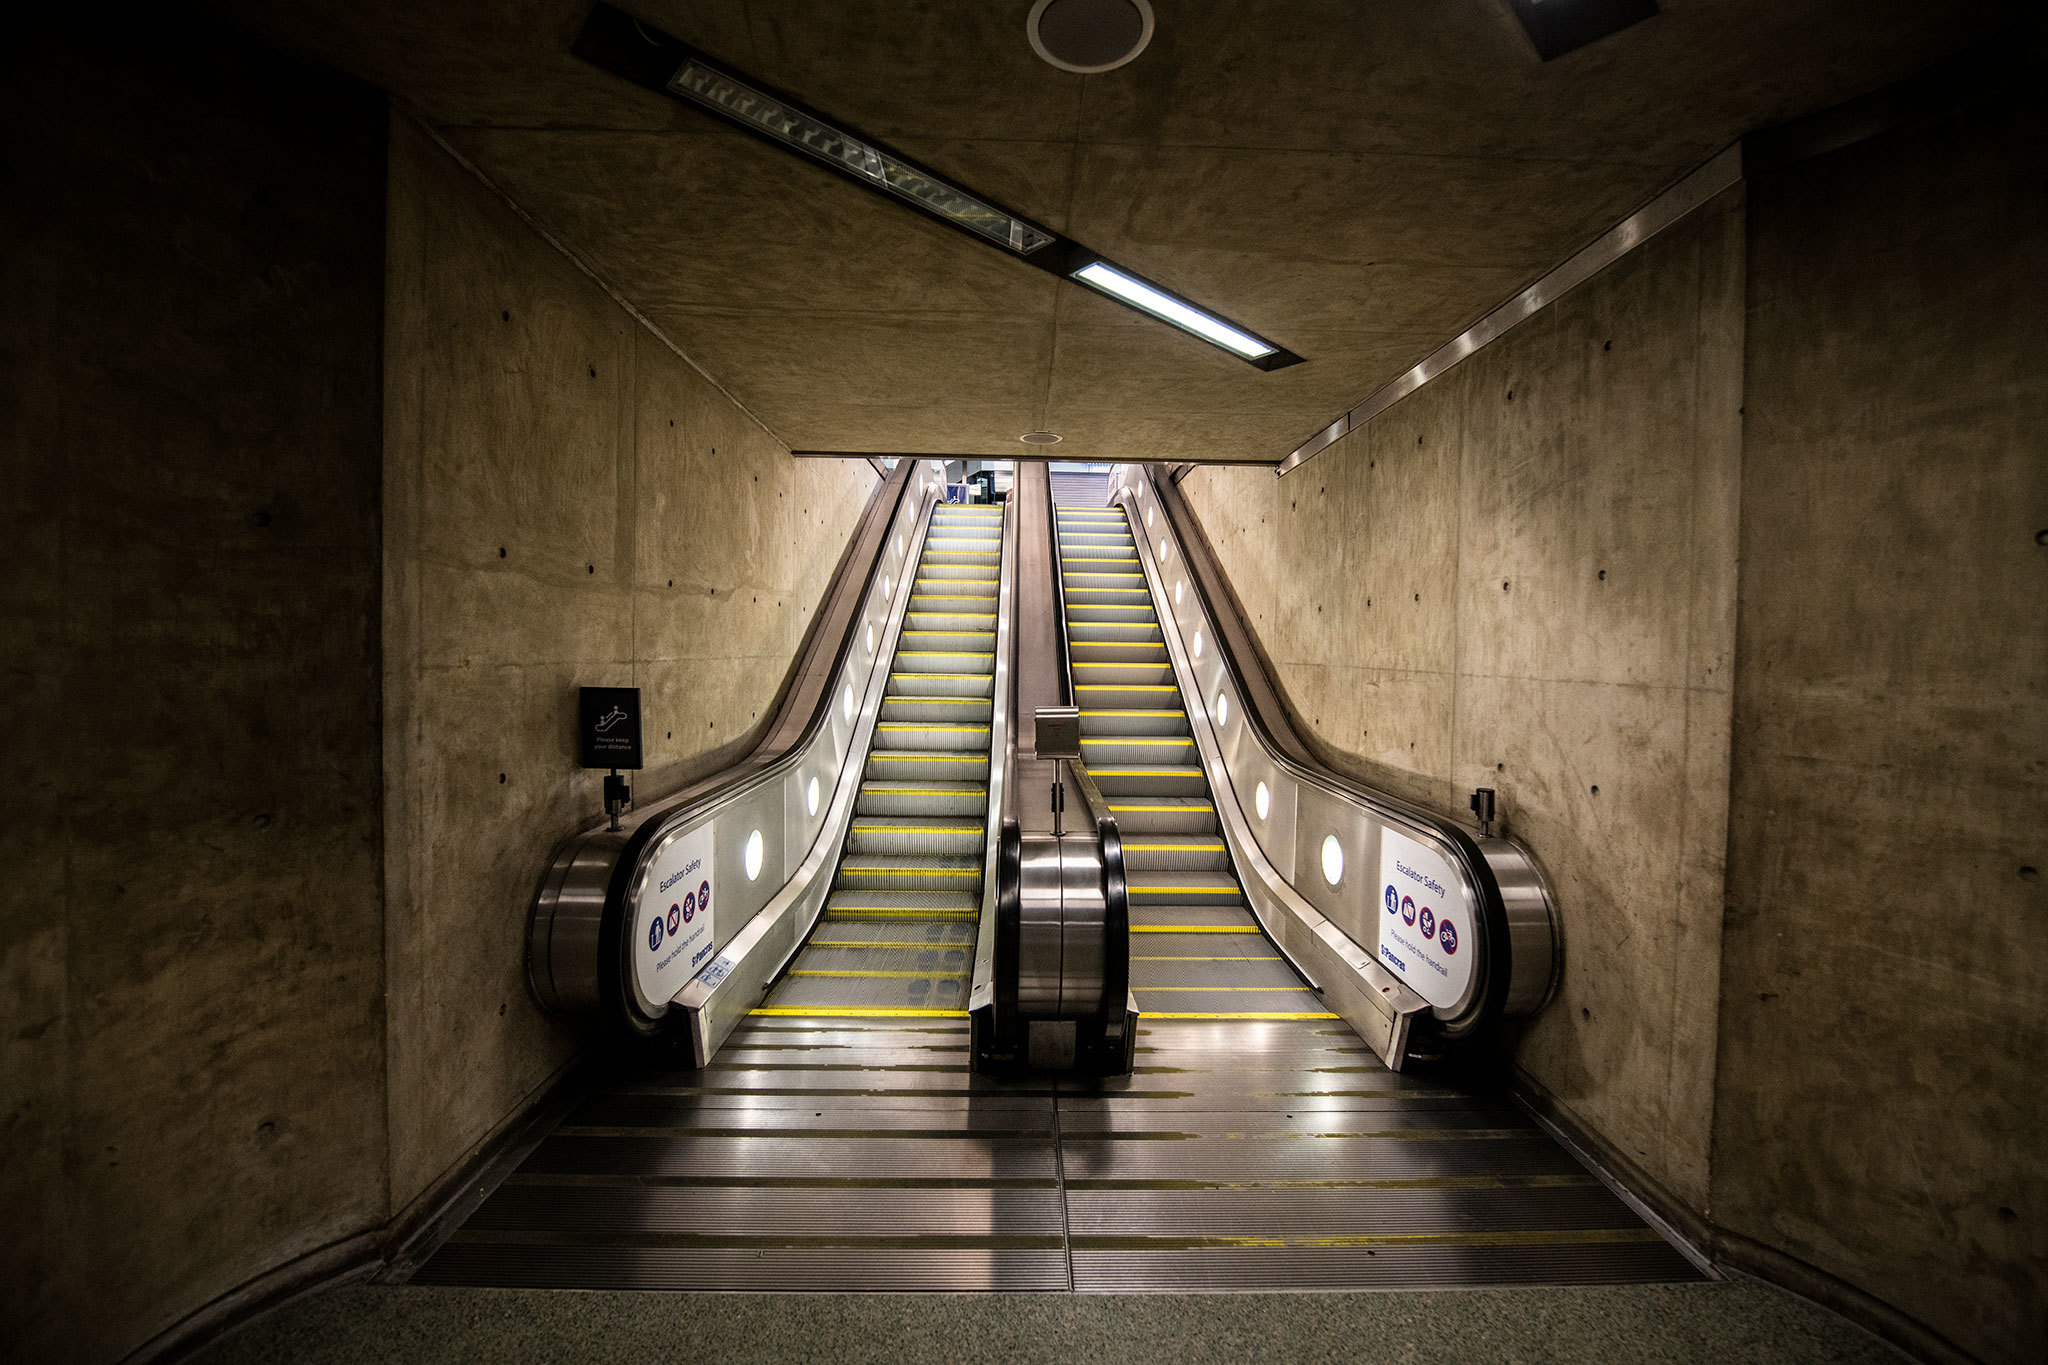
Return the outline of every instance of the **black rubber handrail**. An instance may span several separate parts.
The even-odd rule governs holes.
[[[666,1028],[674,1013],[651,1019],[641,1014],[624,985],[632,966],[632,946],[624,929],[631,885],[646,847],[677,820],[690,818],[693,808],[717,801],[805,746],[828,720],[833,698],[829,683],[843,668],[858,634],[859,605],[872,589],[887,545],[887,533],[901,507],[915,461],[905,457],[878,488],[834,571],[825,599],[828,608],[817,613],[807,633],[777,715],[753,750],[734,764],[664,798],[638,815],[636,826],[623,837],[611,871],[598,937],[600,1013],[631,1037],[651,1038]],[[832,620],[842,624],[830,666],[821,670],[815,665]],[[798,727],[791,724],[807,690],[813,693],[811,709]],[[584,831],[571,843],[580,844],[609,834],[602,827]],[[863,564],[858,590],[849,592],[850,575]]]
[[[1468,1037],[1501,1016],[1513,975],[1512,944],[1505,904],[1491,865],[1471,834],[1449,818],[1335,772],[1316,757],[1299,736],[1213,550],[1178,487],[1159,464],[1138,466],[1148,479],[1180,547],[1190,583],[1216,629],[1215,645],[1236,683],[1245,718],[1277,763],[1294,777],[1323,785],[1427,830],[1452,845],[1479,893],[1482,922],[1490,951],[1481,957],[1487,979],[1474,1007],[1455,1021],[1429,1016],[1438,1032],[1448,1038]]]

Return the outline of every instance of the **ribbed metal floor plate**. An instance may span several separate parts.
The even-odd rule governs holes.
[[[625,1075],[582,1100],[414,1277],[416,1283],[688,1290],[895,1291],[1196,1291],[1593,1284],[1699,1279],[1692,1266],[1509,1101],[1429,1077],[1388,1073],[1341,1024],[1162,1020],[1141,1027],[1137,1075],[1101,1081],[987,1081],[968,1072],[962,1024],[791,1018],[754,1020],[704,1072]]]

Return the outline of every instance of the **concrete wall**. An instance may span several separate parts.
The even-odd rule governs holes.
[[[2037,61],[2030,90],[1759,178],[1752,191],[1739,661],[1713,1198],[1716,1222],[1873,1292],[1987,1361],[2039,1361],[2048,1338],[2048,902],[2038,870],[2048,865],[2048,416],[2048,74]]]
[[[1494,786],[1508,827],[1537,851],[1558,889],[1570,950],[1560,996],[1519,1038],[1516,1063],[1582,1121],[1698,1209],[1706,1206],[1727,789],[1743,299],[1741,198],[1736,190],[1285,479],[1264,468],[1197,468],[1183,484],[1305,729],[1335,768],[1456,816],[1473,787]]]
[[[490,192],[368,91],[187,19],[127,16],[117,32],[57,18],[11,33],[0,91],[0,365],[6,573],[0,575],[0,852],[13,872],[0,889],[0,1341],[39,1360],[112,1361],[272,1275],[367,1258],[568,1060],[579,1039],[530,1004],[523,979],[524,919],[544,858],[599,805],[569,746],[575,684],[639,684],[653,728],[642,794],[657,795],[724,763],[758,732],[876,476],[864,462],[799,462]]]
[[[136,13],[95,26],[46,17],[11,27],[0,67],[0,470],[0,601],[0,864],[0,1342],[11,1360],[107,1360],[125,1354],[193,1309],[275,1265],[380,1224],[386,1213],[377,598],[385,112],[378,95],[217,33]]]
[[[525,913],[555,843],[601,810],[600,775],[578,771],[572,735],[576,687],[585,684],[642,687],[649,759],[638,792],[658,796],[727,761],[759,735],[805,628],[877,476],[865,462],[799,461],[411,122],[394,120],[390,156],[384,619],[391,1178],[396,1211],[432,1188],[552,1077],[578,1046],[577,1032],[543,1016],[527,996],[523,964]]]
[[[1763,175],[1624,261],[1283,481],[1262,469],[1196,469],[1184,484],[1299,718],[1335,767],[1459,817],[1470,788],[1488,784],[1557,882],[1569,951],[1562,995],[1512,1043],[1517,1069],[1605,1145],[1614,1163],[1729,1257],[1850,1307],[1919,1351],[2031,1362],[2048,1331],[2048,949],[2041,811],[2048,770],[2048,362],[2048,103],[2016,94]]]

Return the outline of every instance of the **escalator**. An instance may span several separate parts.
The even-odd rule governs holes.
[[[781,783],[751,806],[716,788],[633,831],[566,844],[548,887],[573,888],[592,847],[609,851],[584,900],[544,889],[555,956],[535,980],[568,981],[585,939],[638,953],[636,909],[670,837],[714,821],[714,844],[744,852],[744,882],[721,860],[716,903],[754,896],[750,914],[661,1012],[642,1003],[603,1064],[390,1277],[425,1284],[717,1290],[1165,1291],[1615,1283],[1699,1279],[1699,1269],[1500,1089],[1403,1064],[1411,1029],[1442,1040],[1541,992],[1503,979],[1436,1010],[1372,964],[1357,924],[1341,929],[1303,899],[1275,825],[1311,840],[1364,797],[1319,788],[1251,742],[1251,716],[1271,713],[1235,622],[1204,607],[1216,590],[1152,484],[1112,483],[1116,506],[1060,505],[1042,467],[1022,469],[1007,510],[940,505],[933,475],[896,471],[893,521],[880,510],[833,594],[838,653],[807,697],[806,743],[746,781]],[[564,936],[562,908],[601,900],[604,931]],[[781,887],[762,871],[775,811],[788,814]],[[1359,890],[1325,865],[1317,903],[1334,917]],[[1158,553],[1133,539],[1133,518],[1161,516]],[[1419,837],[1447,824],[1377,804]],[[1495,849],[1447,842],[1469,868]],[[582,992],[631,1003],[630,982]]]
[[[1128,522],[1122,509],[1062,505],[1056,518],[1066,628],[1084,761],[1121,830],[1130,906],[1131,989],[1146,1020],[1249,1020],[1299,1022],[1336,1019],[1263,935],[1234,871]]]
[[[755,1015],[851,1019],[963,1015],[982,903],[996,628],[1003,516],[1001,507],[942,505],[935,509],[915,577],[841,862],[816,931]]]

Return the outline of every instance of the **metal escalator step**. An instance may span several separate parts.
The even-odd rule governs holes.
[[[1130,902],[1133,907],[1163,905],[1242,905],[1245,893],[1229,871],[1212,871],[1197,869],[1173,869],[1140,873],[1134,869],[1127,880]]]
[[[961,630],[905,629],[899,636],[899,650],[920,653],[954,651],[976,655],[987,653],[992,658],[995,636],[993,630]]]
[[[957,818],[896,816],[892,817],[856,817],[849,830],[847,848],[850,855],[876,855],[907,854],[970,857],[980,854],[986,843],[986,828],[984,822]]]
[[[944,724],[985,724],[992,716],[992,702],[989,698],[958,696],[885,695],[880,714],[883,723],[905,723],[913,721],[926,721]]]
[[[1178,838],[1140,837],[1134,835],[1124,838],[1122,845],[1126,865],[1133,874],[1174,869],[1210,870],[1227,870],[1230,866],[1227,849],[1222,840],[1193,839],[1183,836]]]
[[[843,858],[835,876],[834,887],[841,890],[911,891],[916,892],[954,891],[978,893],[983,869],[982,858],[974,856],[851,853]]]
[[[1102,642],[1134,642],[1159,645],[1163,639],[1157,620],[1148,616],[1118,620],[1091,620],[1074,617],[1070,612],[1067,622],[1069,641],[1075,644]]]
[[[1108,805],[1127,837],[1157,834],[1204,834],[1216,832],[1219,827],[1212,802],[1204,797],[1129,796],[1109,798]]]
[[[1133,898],[1130,909],[1130,923],[1133,934],[1197,934],[1208,935],[1224,933],[1263,934],[1247,907],[1242,903],[1217,902],[1200,904],[1165,902],[1141,902]]]
[[[1083,738],[1114,736],[1187,736],[1189,720],[1182,709],[1104,709],[1081,709],[1080,720]]]
[[[1197,756],[1194,740],[1190,735],[1088,735],[1085,731],[1080,743],[1083,757],[1092,771],[1097,766],[1116,768],[1128,765],[1154,766],[1159,765],[1192,766]]]
[[[1071,666],[1077,686],[1127,684],[1158,686],[1174,682],[1172,665],[1162,656],[1156,660],[1106,661],[1076,661]]]
[[[914,608],[905,614],[906,632],[948,631],[993,635],[997,622],[997,615],[991,612],[972,612],[966,611],[946,612],[922,611]]]
[[[992,673],[994,660],[993,652],[899,650],[893,662],[893,670],[897,672],[912,672],[958,674]]]
[[[869,780],[862,783],[856,801],[856,814],[860,816],[970,816],[978,818],[985,816],[988,796],[985,782],[969,782],[930,780]]]
[[[1113,798],[1128,796],[1206,796],[1208,788],[1200,767],[1177,765],[1091,765],[1089,772],[1106,796]]]
[[[867,780],[903,781],[926,778],[943,781],[985,781],[989,766],[989,755],[985,752],[952,752],[874,749],[870,751],[864,772]]]
[[[893,750],[978,751],[985,757],[990,745],[990,725],[918,721],[890,721],[877,724],[874,742]]]
[[[906,888],[889,890],[857,889],[835,890],[828,895],[825,910],[826,918],[862,919],[866,918],[948,920],[979,919],[981,900],[979,894],[961,891]]]
[[[887,693],[892,696],[936,696],[993,698],[993,672],[953,673],[900,670],[891,672]]]

